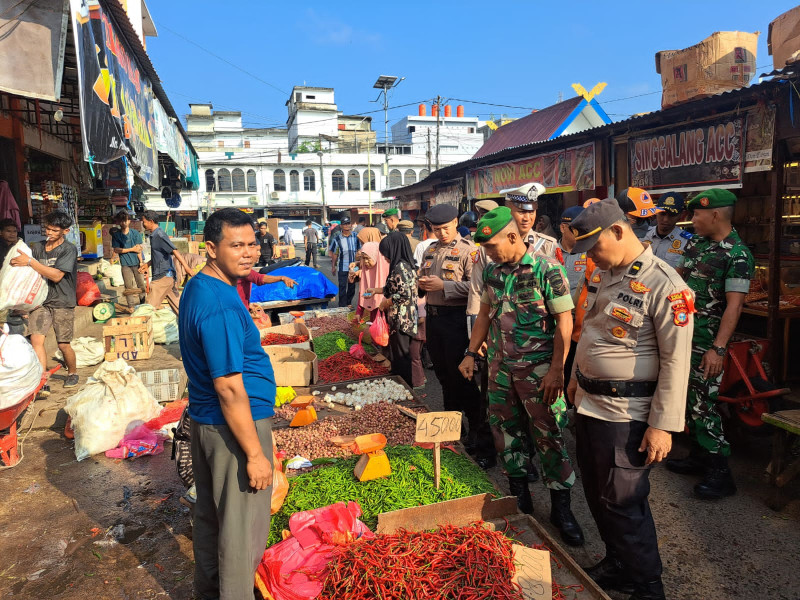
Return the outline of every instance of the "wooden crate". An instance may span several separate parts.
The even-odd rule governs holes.
[[[154,342],[152,316],[146,316],[126,317],[110,319],[103,329],[105,348],[105,360],[111,361],[121,358],[127,361],[148,359],[152,357],[154,350]]]

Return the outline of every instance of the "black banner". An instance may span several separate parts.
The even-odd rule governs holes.
[[[633,138],[628,141],[630,164],[630,185],[658,193],[658,190],[693,190],[711,187],[740,187],[742,182],[744,118],[736,117],[707,122],[662,133]]]

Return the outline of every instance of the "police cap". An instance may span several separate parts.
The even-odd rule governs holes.
[[[576,243],[572,251],[575,254],[586,252],[593,247],[604,230],[619,221],[627,221],[625,216],[617,201],[613,198],[607,198],[584,209],[570,224],[571,231],[575,237]]]

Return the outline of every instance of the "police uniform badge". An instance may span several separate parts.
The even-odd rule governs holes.
[[[627,332],[624,327],[618,326],[614,326],[611,330],[612,335],[617,338],[624,338],[627,334]]]
[[[635,280],[631,280],[630,284],[630,288],[633,292],[637,293],[641,293],[643,294],[651,291],[651,288],[646,287],[644,284],[639,281]]]
[[[476,250],[472,252],[471,251],[470,255],[472,262],[473,263],[477,263],[479,259],[479,252],[480,251]]]

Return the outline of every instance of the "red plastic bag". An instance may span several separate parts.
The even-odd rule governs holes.
[[[94,302],[101,299],[101,294],[97,285],[91,275],[87,272],[79,271],[77,275],[76,296],[77,304],[81,306],[90,306]]]
[[[382,311],[378,311],[376,316],[372,324],[369,329],[373,342],[380,346],[388,346],[389,342],[389,330],[387,322]]]
[[[362,341],[364,334],[362,331],[359,336],[358,343],[351,346],[349,350],[349,354],[355,358],[359,359],[363,359],[367,357],[367,354],[362,344]]]
[[[188,398],[183,398],[167,404],[163,408],[157,417],[146,422],[145,424],[151,431],[157,431],[168,425],[179,421],[184,410],[188,404]]]

